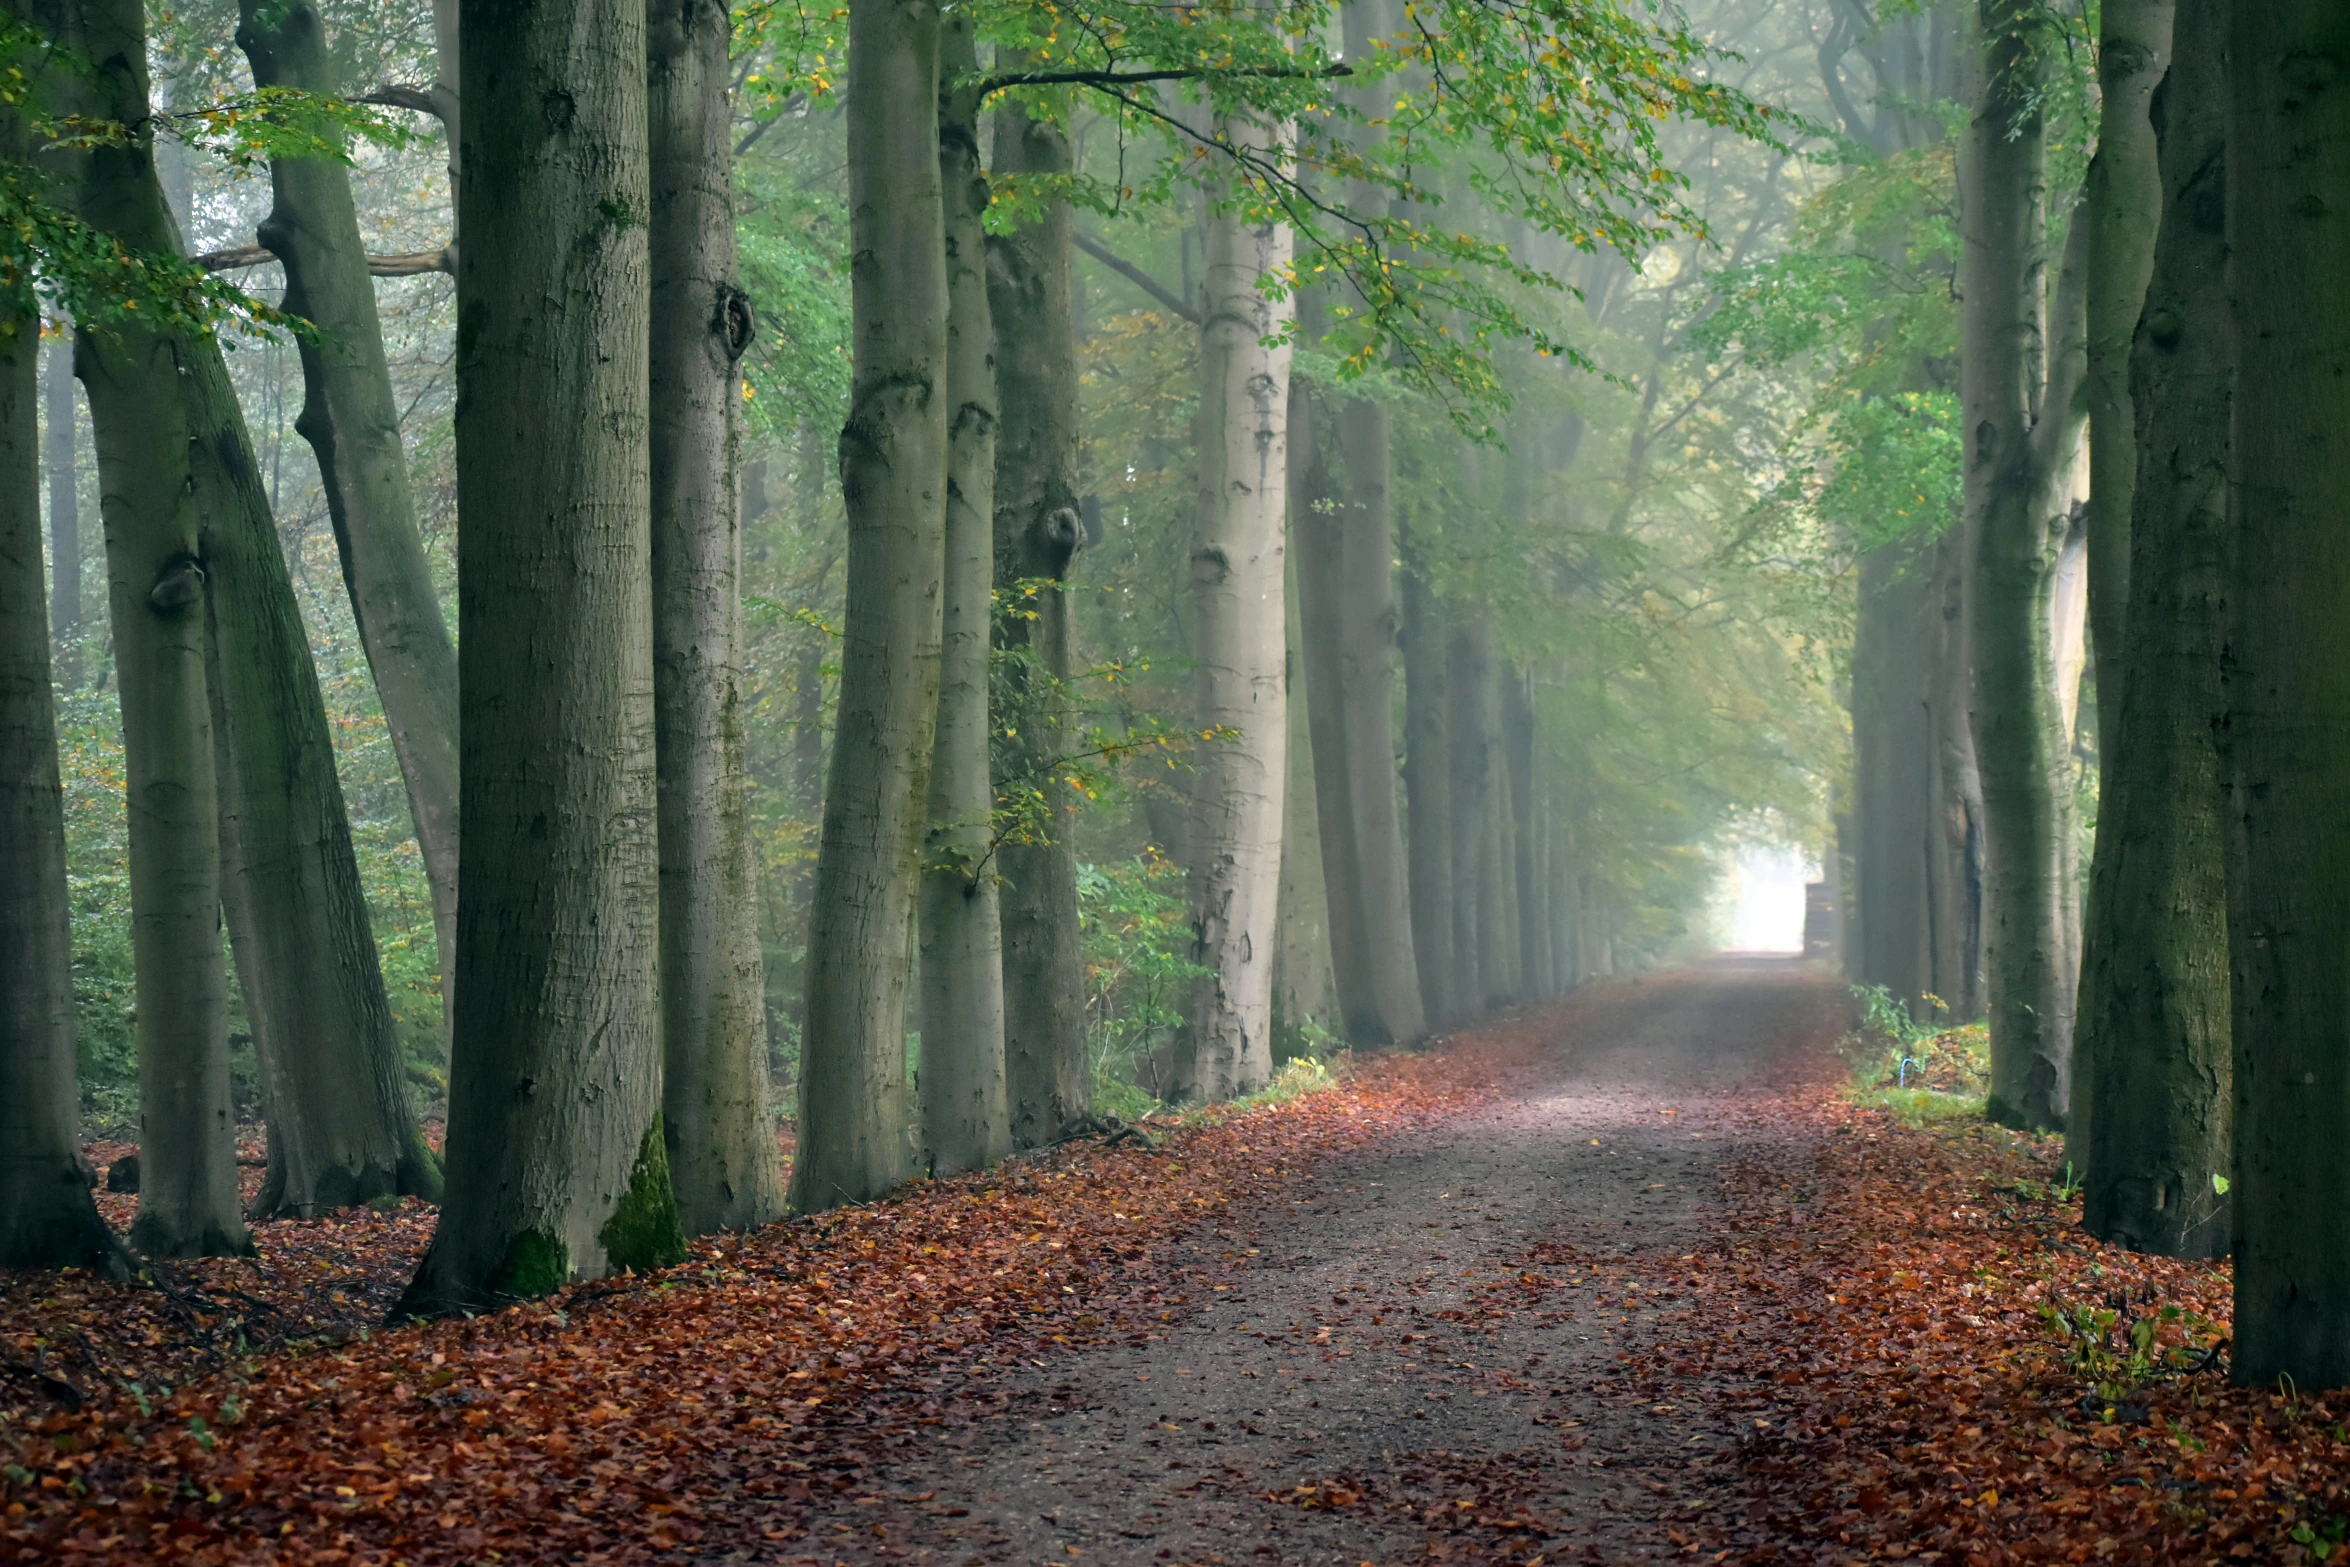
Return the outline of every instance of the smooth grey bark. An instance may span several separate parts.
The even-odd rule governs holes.
[[[948,290],[938,140],[939,12],[932,0],[851,0],[847,100],[855,362],[849,416],[840,438],[840,471],[850,530],[841,681],[811,924],[798,1150],[790,1188],[793,1208],[805,1212],[876,1199],[912,1174],[906,1046],[908,986],[939,693],[941,602],[948,472]]]
[[[483,1309],[623,1267],[654,1267],[684,1255],[661,1129],[661,1025],[656,980],[659,900],[649,484],[647,55],[644,0],[584,0],[546,9],[465,0],[460,203],[458,406],[462,852],[446,1203],[433,1242],[397,1310],[404,1315]]]
[[[140,1084],[142,1193],[130,1243],[151,1256],[234,1255],[250,1251],[237,1184],[226,1023],[219,798],[209,695],[202,524],[184,453],[193,433],[179,384],[196,353],[180,338],[124,324],[102,336],[78,334],[74,354],[92,413],[108,568],[110,621],[124,729]],[[144,15],[130,0],[54,1],[25,8],[53,40],[99,66],[90,77],[52,78],[62,107],[109,119],[143,117],[148,101]],[[147,143],[135,139],[64,156],[82,220],[138,249],[176,251],[176,235]]]
[[[920,899],[921,1056],[918,1090],[928,1162],[936,1177],[986,1168],[1012,1151],[1005,1060],[1005,1007],[999,884],[990,857],[993,823],[990,700],[997,410],[984,222],[990,195],[980,156],[975,28],[968,11],[958,10],[941,22],[938,153],[943,203],[948,306],[945,386],[949,415],[940,683]]]
[[[2231,6],[2226,174],[2229,272],[2239,355],[2233,426],[2229,660],[2224,666],[2236,1131],[2234,1380],[2266,1387],[2287,1376],[2307,1394],[2350,1384],[2350,1248],[2343,1245],[2343,1215],[2350,1212],[2350,1149],[2341,1116],[2350,1088],[2350,836],[2342,831],[2342,803],[2350,778],[2350,470],[2350,303],[2339,285],[2350,265],[2350,49],[2341,6],[2320,0],[2272,0]]]
[[[2180,0],[2176,16],[2178,51],[2156,96],[2163,218],[2130,371],[2137,451],[2121,696],[2103,724],[2104,763],[2075,1056],[2074,1130],[2067,1149],[2085,1176],[2084,1219],[2091,1232],[2137,1250],[2175,1256],[2222,1257],[2230,1247],[2229,1205],[2211,1180],[2232,1170],[2224,799],[2217,746],[2228,587],[2227,478],[2235,344],[2226,288],[2225,163],[2227,106],[2225,0]]]
[[[756,1227],[782,1216],[784,1203],[769,1083],[756,867],[750,836],[742,683],[739,361],[755,334],[750,304],[736,277],[728,55],[731,15],[722,0],[651,0],[646,13],[650,290],[649,375],[650,543],[659,856],[663,1130],[679,1219],[687,1234]]]
[[[1852,662],[1853,794],[1855,882],[1846,916],[1854,921],[1852,977],[1857,984],[1885,987],[1921,1019],[1931,1012],[1924,998],[1933,991],[1929,942],[1929,840],[1938,830],[1930,781],[1932,739],[1927,718],[1928,641],[1918,633],[1926,621],[1931,584],[1916,548],[1897,540],[1861,554]]]
[[[38,319],[13,315],[0,322],[0,1267],[89,1266],[122,1278],[128,1271],[121,1247],[91,1201],[93,1176],[76,1140],[79,1104],[69,901],[59,757],[52,700],[50,626],[44,595],[38,413],[41,399]],[[7,153],[21,160],[23,138],[12,111],[0,131]]]
[[[1453,823],[1446,640],[1435,597],[1427,584],[1425,563],[1414,559],[1408,541],[1401,590],[1406,740],[1403,767],[1415,964],[1431,1027],[1446,1028],[1466,1018],[1454,945],[1452,849]]]
[[[2078,877],[2073,847],[2069,733],[2064,730],[2051,638],[2054,571],[2071,517],[2066,487],[2080,435],[2086,225],[2074,224],[2052,302],[2047,296],[2045,91],[2052,67],[2026,0],[1980,0],[1980,91],[1960,147],[1964,484],[1968,553],[1965,587],[1975,676],[1972,721],[1985,808],[1986,973],[1992,1061],[1989,1114],[2012,1125],[2060,1129],[2066,1116],[2078,959],[2072,932]]]
[[[1293,305],[1264,293],[1261,283],[1286,274],[1293,244],[1288,227],[1212,200],[1203,216],[1204,266],[1198,416],[1199,493],[1190,566],[1196,722],[1231,737],[1201,746],[1186,833],[1192,957],[1208,974],[1193,985],[1180,1054],[1178,1092],[1193,1101],[1222,1100],[1255,1091],[1271,1078],[1270,1012],[1288,732],[1284,642],[1289,348],[1285,333]],[[1257,122],[1229,121],[1224,129],[1235,142],[1278,157],[1285,133]]]
[[[2087,515],[2087,613],[2101,712],[2118,712],[2130,666],[2124,658],[2133,487],[2138,469],[2134,446],[2136,418],[2131,399],[2132,351],[2151,271],[2164,189],[2149,101],[2170,64],[2173,0],[2102,0],[2096,66],[2101,90],[2097,148],[2088,169],[2079,221],[2088,225],[2085,394],[2088,404],[2090,477]]]
[[[1330,408],[1309,382],[1293,378],[1290,389],[1288,495],[1301,681],[1292,694],[1303,697],[1315,819],[1332,972],[1342,1034],[1354,1046],[1379,1046],[1394,1042],[1376,985],[1352,787],[1355,773],[1347,735],[1349,712],[1344,689],[1345,527],[1332,476]]]
[[[1426,1035],[1428,1025],[1414,950],[1408,870],[1399,803],[1394,709],[1399,626],[1396,592],[1391,413],[1384,401],[1351,397],[1340,402],[1335,423],[1342,453],[1343,488],[1338,516],[1341,552],[1338,572],[1340,683],[1350,816],[1363,937],[1370,964],[1370,980],[1387,1037],[1411,1043]]]
[[[1071,216],[1065,201],[1048,201],[1033,221],[988,239],[989,305],[995,329],[998,425],[994,515],[995,588],[1016,611],[999,616],[995,633],[1001,658],[996,708],[1016,732],[998,748],[998,796],[1023,788],[1044,791],[1045,830],[1040,841],[1009,840],[998,849],[1004,976],[1007,1089],[1014,1144],[1023,1148],[1049,1144],[1091,1111],[1092,1084],[1084,1031],[1084,987],[1077,900],[1073,794],[1058,777],[1073,730],[1066,683],[1075,674],[1072,613],[1066,585],[1085,535],[1077,491],[1079,439],[1078,380],[1071,299]],[[995,114],[991,168],[1009,175],[1052,176],[1072,170],[1072,150],[1063,126],[1010,103]],[[1182,861],[1182,845],[1168,847]]]
[[[42,375],[45,424],[41,454],[49,495],[49,530],[52,576],[48,616],[55,649],[54,675],[58,685],[70,692],[82,684],[82,571],[72,339],[63,335],[48,352]]]
[[[397,401],[391,385],[373,284],[346,166],[334,158],[272,158],[272,206],[256,236],[285,265],[285,309],[320,328],[298,340],[306,393],[295,427],[314,451],[352,610],[400,767],[429,886],[442,976],[444,1018],[452,1017],[458,852],[458,662],[417,524]],[[339,85],[320,15],[310,0],[240,0],[238,38],[258,85],[331,95]]]
[[[1506,762],[1501,693],[1507,677],[1507,661],[1497,654],[1490,665],[1492,677],[1486,691],[1487,711],[1489,804],[1484,814],[1480,871],[1479,970],[1487,1011],[1499,1011],[1522,1000],[1517,892],[1511,849],[1515,816],[1514,781]]]
[[[1305,694],[1303,638],[1300,622],[1299,553],[1293,549],[1288,563],[1287,666],[1291,693],[1289,743],[1290,764],[1286,784],[1274,982],[1275,1028],[1295,1031],[1308,1019],[1326,1028],[1344,1021],[1337,1008],[1329,907],[1320,830],[1316,769]]]

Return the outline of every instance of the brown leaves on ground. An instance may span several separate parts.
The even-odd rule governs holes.
[[[38,1389],[12,1388],[0,1440],[7,1457],[0,1559],[60,1564],[171,1557],[190,1562],[442,1562],[635,1560],[738,1537],[790,1538],[793,1503],[852,1485],[862,1442],[988,1415],[995,1367],[1154,1331],[1189,1303],[1185,1280],[1154,1264],[1153,1249],[1270,1193],[1298,1163],[1455,1112],[1521,1066],[1535,1048],[1523,1031],[1501,1030],[1439,1055],[1369,1061],[1334,1090],[1186,1124],[1155,1149],[1075,1145],[980,1176],[911,1187],[894,1200],[699,1243],[680,1268],[586,1285],[488,1317],[367,1333],[314,1347],[249,1356],[258,1323],[313,1316],[323,1269],[342,1268],[341,1302],[381,1311],[377,1273],[402,1271],[426,1238],[408,1211],[262,1229],[260,1261],[173,1265],[171,1293],[73,1275],[12,1275],[0,1303],[0,1343],[13,1358],[88,1377],[79,1411],[46,1404]]]
[[[1755,1496],[1687,1532],[1685,1552],[1733,1562],[2199,1563],[2342,1561],[2350,1525],[2350,1400],[2227,1386],[2224,1350],[2231,1290],[2226,1266],[2139,1257],[2086,1236],[2055,1145],[1979,1124],[1912,1130],[1825,1092],[1788,1110],[1798,1125],[1730,1165],[1725,1244],[1660,1271],[1650,1282],[1688,1300],[1635,1363],[1649,1393],[1664,1398],[1703,1388],[1740,1430]]]

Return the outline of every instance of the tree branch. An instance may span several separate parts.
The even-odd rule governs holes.
[[[1087,254],[1124,277],[1180,318],[1194,325],[1200,322],[1199,311],[1135,264],[1126,260],[1090,234],[1072,227],[1072,242]]]
[[[1111,89],[1130,84],[1199,80],[1214,77],[1242,77],[1276,79],[1325,79],[1352,76],[1351,66],[1340,62],[1324,70],[1276,67],[1261,67],[1221,71],[1175,69],[1129,73],[1105,70],[1012,73],[983,79],[978,85],[983,98],[1014,87],[1073,85]]]
[[[454,275],[454,258],[447,248],[428,251],[396,254],[370,255],[366,258],[369,275],[377,277],[398,277],[424,275],[438,272]],[[280,258],[264,245],[235,246],[193,257],[196,264],[209,272],[232,270],[277,262]]]

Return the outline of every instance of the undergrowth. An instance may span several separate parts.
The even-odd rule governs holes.
[[[1913,1017],[1905,1003],[1882,985],[1851,987],[1861,1013],[1858,1023],[1838,1041],[1838,1049],[1851,1075],[1849,1095],[1858,1105],[1885,1111],[1904,1126],[1915,1127],[1980,1117],[1984,1113],[1989,1077],[1988,1027],[1979,1022],[1953,1026],[1947,1023],[1948,1005],[1936,996],[1926,996],[1935,1016],[1923,1022]]]

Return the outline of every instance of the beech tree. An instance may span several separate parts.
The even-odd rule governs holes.
[[[0,625],[0,1266],[85,1266],[125,1273],[120,1246],[89,1195],[95,1178],[79,1148],[74,999],[63,807],[51,689],[50,619],[44,598],[39,433],[39,318],[17,303],[0,324]],[[12,110],[0,150],[21,158],[25,138]]]
[[[2227,645],[2229,440],[2235,352],[2227,294],[2225,200],[2228,36],[2221,0],[2179,0],[2167,70],[2153,98],[2159,113],[2159,238],[2127,369],[2135,430],[2125,609],[2104,618],[2121,636],[2119,693],[2099,692],[2109,708],[2075,1062],[2075,1131],[2067,1146],[2085,1177],[2084,1220],[2093,1233],[2140,1250],[2180,1256],[2222,1257],[2231,1247],[2229,1204],[2218,1189],[2232,1166],[2224,792],[2217,746],[2226,703],[2220,680]],[[2093,594],[2116,585],[2112,575],[2092,579]]]
[[[921,1041],[919,1099],[929,1169],[940,1176],[991,1166],[1011,1149],[1005,1061],[1005,985],[998,885],[989,854],[994,831],[989,671],[993,632],[994,526],[997,413],[984,220],[989,195],[980,157],[978,68],[974,25],[967,10],[942,19],[939,79],[939,155],[948,299],[945,389],[949,413],[939,696],[920,899]]]
[[[1960,147],[1962,338],[1961,368],[1968,551],[1965,587],[1974,679],[1972,722],[1986,814],[1986,973],[1992,1049],[1991,1114],[2016,1125],[2061,1128],[2067,1109],[2078,961],[2069,743],[2053,639],[2056,568],[2070,509],[2069,479],[2082,437],[2087,224],[2073,224],[2060,268],[2050,287],[2045,105],[2054,42],[2038,9],[2018,0],[1980,0],[1981,89]]]
[[[306,397],[295,426],[314,451],[353,613],[401,772],[431,895],[443,980],[444,1019],[450,1017],[458,872],[458,665],[422,541],[371,272],[346,165],[331,149],[306,155],[281,147],[270,158],[272,205],[256,236],[263,250],[285,265],[284,309],[317,328],[298,337]],[[339,89],[322,17],[311,0],[240,0],[237,36],[259,86],[328,96]],[[452,154],[456,145],[455,121],[445,115]]]
[[[987,238],[988,302],[994,330],[998,421],[994,486],[994,589],[1007,603],[995,627],[999,659],[995,708],[1003,720],[995,787],[1044,829],[1009,833],[998,849],[1008,1105],[1015,1146],[1042,1146],[1089,1113],[1092,1095],[1086,1046],[1072,800],[1058,775],[1071,727],[1070,681],[1075,673],[1068,581],[1085,538],[1076,487],[1079,443],[1077,360],[1070,306],[1071,216],[1067,199],[1049,184],[1073,171],[1072,149],[1055,109],[1065,110],[1066,91],[1044,94],[1036,114],[1019,98],[1007,98],[993,115],[992,171],[1000,187],[1028,178],[1045,185],[1034,207]]]
[[[790,1203],[801,1212],[872,1200],[912,1173],[906,1049],[907,992],[938,701],[949,446],[947,273],[938,132],[940,14],[933,0],[854,0],[850,8],[847,96],[855,367],[849,417],[840,439],[841,482],[849,516],[849,569],[838,718],[828,780],[810,934],[800,1110],[803,1135],[793,1170]]]
[[[2340,955],[2350,934],[2340,803],[2350,775],[2350,654],[2339,604],[2350,583],[2350,414],[2341,367],[2350,351],[2350,310],[2332,282],[2350,262],[2350,93],[2342,84],[2342,13],[2316,0],[2229,5],[2226,188],[2228,282],[2235,309],[2237,371],[2231,463],[2228,658],[2224,667],[2230,952],[2233,983],[2235,1316],[2230,1370],[2239,1383],[2321,1389],[2350,1384],[2350,1255],[2337,1242],[2334,1217],[2350,1199],[2350,1168],[2335,1109],[2350,1092],[2350,993]]]
[[[1289,229],[1270,214],[1250,213],[1228,193],[1210,195],[1203,221],[1204,281],[1200,352],[1199,497],[1191,580],[1196,717],[1202,728],[1231,736],[1200,751],[1186,831],[1189,906],[1197,962],[1210,972],[1195,987],[1189,1009],[1180,1092],[1199,1100],[1226,1099],[1260,1088],[1271,1077],[1271,981],[1288,734],[1284,569],[1290,302],[1280,297],[1292,247]],[[1228,125],[1225,134],[1277,158],[1283,133],[1276,125]]]
[[[659,806],[660,984],[664,1049],[663,1125],[680,1218],[688,1233],[757,1226],[780,1216],[784,1198],[769,1102],[764,987],[747,808],[742,680],[739,361],[754,337],[750,303],[737,279],[728,100],[730,15],[718,0],[659,0],[647,8],[649,163],[649,371],[653,673]]]
[[[659,909],[648,429],[648,155],[646,13],[641,0],[586,0],[520,11],[491,0],[463,5],[459,292],[464,318],[457,368],[463,841],[448,1144],[449,1194],[431,1245],[398,1308],[404,1315],[479,1309],[619,1268],[656,1265],[684,1255],[661,1125],[661,1034],[656,982]]]

